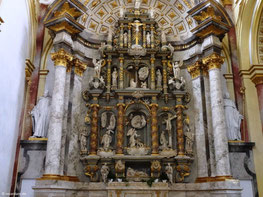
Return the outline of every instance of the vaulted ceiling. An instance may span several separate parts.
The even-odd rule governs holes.
[[[187,14],[187,11],[191,9],[194,5],[194,0],[142,0],[141,9],[146,13],[153,9],[155,19],[161,29],[165,30],[167,35],[168,40],[173,41],[177,41],[184,40],[192,36],[191,29],[193,29],[196,25],[195,21]],[[82,3],[88,8],[86,15],[83,15],[80,21],[86,28],[86,31],[94,40],[104,38],[107,34],[109,27],[114,27],[115,23],[117,22],[120,15],[120,7],[127,12],[134,8],[134,0],[82,0]]]

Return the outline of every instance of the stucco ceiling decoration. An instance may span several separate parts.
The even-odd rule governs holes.
[[[167,39],[171,41],[179,41],[184,40],[192,36],[191,29],[193,29],[196,25],[195,21],[187,14],[187,11],[191,9],[194,5],[193,0],[142,0],[141,6],[141,10],[147,13],[149,10],[154,9],[154,15],[155,19],[158,23],[160,28],[166,31],[168,37]],[[115,23],[118,21],[120,14],[120,8],[124,9],[126,12],[134,9],[134,0],[82,0],[82,2],[87,8],[86,16],[82,16],[82,24],[86,27],[85,31],[90,34],[93,40],[100,40],[106,37],[109,27],[114,28]]]

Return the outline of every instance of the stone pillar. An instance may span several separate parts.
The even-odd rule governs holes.
[[[119,42],[120,48],[123,48],[123,27],[124,27],[122,23],[120,26],[120,33]]]
[[[123,64],[124,58],[122,57],[119,58],[120,63],[119,74],[119,89],[123,89],[124,87],[124,79],[123,75],[124,73]]]
[[[182,105],[176,105],[176,116],[177,116],[176,120],[176,124],[177,140],[177,148],[178,154],[179,156],[183,156],[185,155],[184,148],[184,140],[183,123],[183,109],[186,108]]]
[[[78,59],[74,59],[74,73],[75,73],[73,85],[72,96],[72,100],[71,121],[71,125],[69,133],[69,143],[68,154],[67,177],[72,181],[78,181],[76,170],[77,166],[77,162],[79,161],[79,154],[78,135],[80,124],[79,120],[80,118],[80,105],[81,101],[82,79],[83,73],[86,69],[87,68],[86,64],[85,64]]]
[[[152,155],[154,155],[158,154],[159,143],[158,139],[159,141],[158,134],[158,125],[157,114],[158,104],[154,103],[152,103],[151,106],[151,127],[152,143]]]
[[[116,154],[123,154],[123,150],[124,136],[124,110],[125,104],[123,103],[118,103],[117,106],[118,110],[117,125],[117,141],[116,150]]]
[[[45,170],[45,174],[43,175],[43,179],[59,179],[60,169],[60,165],[61,143],[62,131],[64,107],[65,82],[66,80],[66,69],[70,61],[72,61],[72,56],[63,49],[61,49],[57,52],[50,55],[52,59],[55,63],[55,78],[51,106],[50,120],[48,134],[48,138],[46,156]]]
[[[222,90],[221,79],[221,72],[220,68],[224,61],[224,59],[219,55],[215,53],[203,59],[203,63],[207,66],[209,74],[210,91],[211,105],[212,119],[212,123],[214,139],[215,156],[216,170],[216,178],[219,180],[224,180],[231,177],[228,146],[228,142],[226,130],[226,124],[224,108],[224,103]]]
[[[163,68],[163,90],[165,97],[165,101],[167,102],[168,100],[167,96],[168,97],[167,91],[168,87],[167,80],[167,60],[162,60]]]
[[[255,74],[251,79],[253,83],[254,83],[257,90],[258,99],[259,105],[260,116],[262,128],[262,133],[263,131],[263,74]]]
[[[108,62],[107,67],[107,93],[110,93],[111,87],[111,65],[112,59],[107,59],[107,64]]]
[[[90,141],[90,155],[95,155],[97,154],[98,142],[98,116],[99,104],[91,104],[92,114],[91,128]]]
[[[210,88],[209,79],[207,70],[203,70],[204,89],[205,93],[206,114],[206,123],[205,128],[207,128],[208,139],[209,143],[209,152],[208,165],[210,165],[210,175],[211,177],[215,177],[216,175],[215,161],[214,144],[214,140],[212,124],[212,116],[211,107]],[[209,170],[208,171],[209,173]]]
[[[198,167],[197,168],[197,182],[200,179],[208,177],[207,157],[206,150],[205,132],[204,123],[203,116],[204,118],[203,104],[201,86],[201,63],[197,61],[194,65],[190,66],[187,68],[189,73],[191,74],[192,80],[193,97],[194,101],[194,112],[195,134],[195,141],[197,157],[197,163]]]
[[[151,89],[153,89],[154,91],[155,87],[155,79],[156,81],[155,76],[155,68],[154,64],[155,62],[155,58],[153,57],[152,56],[150,60],[151,62]]]
[[[61,147],[61,151],[60,168],[60,175],[64,175],[64,171],[65,155],[65,148],[66,140],[68,132],[68,108],[69,104],[70,90],[70,83],[71,75],[72,65],[70,64],[67,68],[66,76],[64,101],[64,106],[63,123],[62,132]]]

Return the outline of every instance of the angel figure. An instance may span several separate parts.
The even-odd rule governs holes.
[[[174,76],[174,79],[180,79],[181,71],[180,69],[183,64],[183,60],[178,61],[180,62],[174,62],[172,63]]]
[[[98,60],[98,61],[94,58],[93,57],[93,61],[95,73],[95,77],[100,78],[101,68],[104,66],[102,65],[104,61],[102,58],[102,60]]]

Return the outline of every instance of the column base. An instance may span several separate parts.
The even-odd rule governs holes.
[[[233,179],[233,177],[231,176],[218,176],[214,177],[198,177],[195,181],[195,183],[199,183],[212,182],[224,181]]]
[[[44,174],[42,177],[37,179],[38,180],[59,180],[66,181],[79,182],[79,181],[78,177],[74,176],[64,176],[53,174]]]

